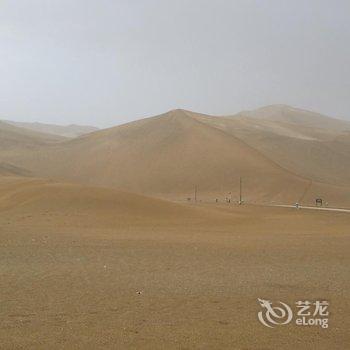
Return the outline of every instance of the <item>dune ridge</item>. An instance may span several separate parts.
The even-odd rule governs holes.
[[[167,113],[84,135],[73,139],[40,146],[34,150],[29,148],[8,154],[0,151],[0,159],[13,165],[27,169],[37,176],[88,185],[110,187],[153,196],[180,200],[193,199],[195,187],[200,200],[230,199],[237,201],[239,189],[239,178],[243,179],[244,200],[254,203],[295,203],[302,198],[308,204],[313,204],[315,197],[322,197],[334,205],[350,205],[350,146],[348,122],[336,120],[317,114],[283,106],[271,106],[263,109],[230,117],[216,117],[179,109]]]

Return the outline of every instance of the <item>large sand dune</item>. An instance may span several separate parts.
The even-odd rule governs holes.
[[[238,200],[239,178],[243,179],[244,199],[249,202],[268,203],[294,203],[302,200],[307,204],[313,204],[315,197],[321,197],[332,206],[350,206],[350,200],[350,147],[348,123],[319,115],[282,106],[272,106],[257,112],[231,117],[213,117],[182,110],[176,110],[154,117],[99,131],[67,141],[46,144],[39,149],[27,148],[14,152],[0,152],[0,157],[6,162],[27,169],[37,176],[84,184],[112,187],[134,192],[183,200],[189,197],[193,198],[197,186],[197,198],[203,200],[222,200],[226,197]]]

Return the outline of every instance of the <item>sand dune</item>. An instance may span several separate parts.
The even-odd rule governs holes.
[[[283,194],[290,200],[296,200],[307,184],[307,180],[302,179],[286,171],[251,147],[237,138],[200,122],[191,114],[181,109],[159,116],[127,124],[81,137],[52,148],[45,148],[41,152],[21,154],[15,159],[17,164],[30,169],[40,176],[50,177],[89,184],[116,187],[131,191],[156,195],[174,195],[182,198],[193,197],[194,186],[198,186],[198,193],[203,197],[209,196],[213,199],[216,196],[221,198],[232,191],[237,198],[239,177],[244,177],[246,184],[246,197],[252,200],[262,198],[267,194],[271,198],[278,197],[285,188],[285,184],[289,183],[291,190]]]
[[[318,113],[296,108],[285,105],[272,105],[263,107],[256,110],[248,111],[242,111],[233,117],[243,117],[276,122],[282,122],[290,124],[294,124],[299,127],[303,127],[321,129],[326,129],[332,131],[342,132],[346,130],[350,131],[350,122],[348,121],[329,117]]]
[[[0,162],[0,176],[30,176],[31,174],[31,172],[26,169],[18,167],[15,166],[9,163],[2,162],[1,164]]]
[[[168,225],[172,222],[197,221],[209,220],[218,216],[217,212],[214,213],[207,209],[200,209],[131,193],[106,188],[87,186],[65,183],[60,183],[43,179],[3,176],[0,180],[0,209],[1,215],[30,215],[31,219],[45,224],[45,217],[49,218],[46,223],[51,223],[55,216],[56,225],[60,226],[60,222],[66,225],[89,227],[98,225],[102,227],[118,227],[125,223],[135,225],[140,222],[143,226],[147,221],[157,222],[157,225],[162,225],[162,221]]]
[[[26,129],[21,127],[11,125],[7,123],[0,121],[0,144],[1,150],[7,149],[18,148],[24,148],[37,146],[57,142],[66,139],[60,136],[47,134],[31,130]]]
[[[327,128],[333,119],[317,115],[309,118],[309,112],[299,112],[294,109],[288,110],[287,117],[278,118],[276,113],[268,121],[266,116],[273,108],[269,107],[260,118],[250,116],[222,117],[213,117],[182,110],[174,110],[159,116],[145,119],[89,134],[70,140],[43,147],[38,151],[28,150],[8,154],[0,153],[0,157],[5,161],[29,170],[39,177],[47,177],[84,184],[111,187],[144,194],[182,200],[194,196],[194,188],[197,187],[197,197],[202,200],[222,200],[227,196],[237,201],[239,189],[239,177],[243,178],[244,199],[249,202],[268,203],[293,203],[303,199],[308,204],[313,204],[315,196],[320,196],[333,205],[349,206],[350,195],[347,189],[350,184],[350,151],[349,133],[340,128],[341,121],[334,121],[335,127]],[[316,129],[310,125],[319,119],[324,123]]]
[[[98,129],[97,127],[82,125],[77,125],[73,124],[69,125],[60,125],[40,123],[36,122],[32,123],[28,122],[24,122],[4,121],[8,124],[26,129],[48,134],[56,135],[71,138],[77,137],[91,132],[97,131]]]
[[[347,187],[350,185],[350,123],[346,121],[330,118],[319,114],[301,110],[286,106],[270,106],[250,112],[243,112],[231,117],[225,118],[207,117],[200,120],[240,139],[286,169],[304,178],[335,185],[343,185]]]

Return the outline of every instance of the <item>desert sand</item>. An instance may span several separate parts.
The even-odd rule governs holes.
[[[273,106],[261,111],[243,112],[235,116],[215,117],[181,110],[69,139],[0,122],[0,302],[0,347],[6,349],[291,349],[346,349],[349,343],[350,277],[350,214],[346,212],[300,209],[274,206],[295,204],[313,205],[316,197],[322,197],[330,207],[350,208],[350,190],[348,153],[349,133],[346,123],[309,112],[301,112],[285,106]],[[329,328],[298,326],[292,323],[270,329],[258,322],[259,298],[293,304],[299,300],[327,300],[330,304]],[[240,176],[243,180],[243,205],[237,205]],[[195,185],[198,192],[195,202],[193,191]],[[327,159],[334,162],[327,168]]]
[[[344,349],[349,342],[349,238],[350,215],[346,213],[315,212],[284,208],[272,208],[249,205],[209,204],[183,205],[126,193],[98,188],[19,178],[4,177],[0,184],[1,270],[1,296],[2,306],[0,336],[3,348],[45,349],[49,348],[116,349]],[[289,325],[270,330],[257,322],[258,298],[274,299],[292,303],[300,299],[319,299],[331,301],[330,329]]]

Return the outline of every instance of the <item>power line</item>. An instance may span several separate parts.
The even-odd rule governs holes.
[[[242,177],[240,177],[239,180],[239,204],[240,206],[243,202],[242,201]]]

